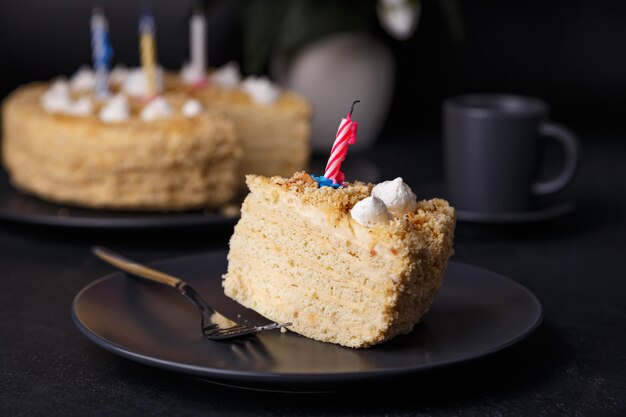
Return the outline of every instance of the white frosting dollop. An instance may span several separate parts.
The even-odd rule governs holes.
[[[93,110],[93,104],[91,98],[86,96],[84,96],[71,103],[69,107],[67,108],[66,113],[70,115],[77,116],[87,116],[91,114]]]
[[[78,92],[84,92],[89,91],[94,89],[96,81],[95,78],[95,73],[87,66],[81,66],[78,71],[74,73],[70,80],[70,90]]]
[[[280,94],[280,89],[271,82],[267,77],[263,76],[258,77],[250,76],[245,79],[242,84],[242,89],[256,102],[260,104],[272,104],[277,100]]]
[[[393,215],[400,216],[415,211],[417,205],[416,196],[412,191],[410,187],[404,183],[402,178],[398,177],[392,181],[385,181],[376,185],[372,191],[372,196],[376,197],[382,200]]]
[[[70,89],[69,84],[65,79],[58,79],[42,94],[40,102],[45,111],[52,113],[65,113],[69,107],[71,107]]]
[[[202,83],[206,78],[206,74],[205,70],[202,66],[196,65],[192,63],[185,63],[181,69],[180,73],[180,77],[183,82],[188,85],[193,85],[198,83]]]
[[[121,64],[117,64],[112,70],[109,75],[109,80],[111,84],[116,85],[123,85],[124,81],[128,75],[129,71],[125,65]]]
[[[144,97],[148,95],[148,89],[146,77],[142,68],[134,68],[128,70],[126,75],[123,80],[122,85],[122,89],[127,95],[135,97]],[[157,93],[162,92],[164,82],[163,69],[158,66],[155,70],[155,78]]]
[[[88,97],[82,97],[73,102],[70,95],[70,85],[65,79],[57,79],[41,97],[40,102],[45,111],[52,113],[58,113],[76,116],[86,116],[92,113],[93,109],[93,105],[92,100]]]
[[[378,198],[373,196],[365,198],[357,203],[350,211],[352,218],[359,224],[363,226],[371,226],[380,223],[384,223],[390,220],[390,215],[384,202]]]
[[[200,114],[205,109],[202,105],[198,100],[192,99],[188,99],[183,105],[181,111],[184,116],[188,118],[192,118]]]
[[[150,122],[159,119],[169,118],[172,114],[172,109],[166,99],[162,97],[156,97],[147,104],[141,112],[140,116],[143,121]]]
[[[211,81],[216,84],[220,86],[233,88],[239,85],[241,81],[241,76],[239,66],[236,62],[229,62],[212,73],[210,77]]]
[[[99,119],[104,123],[116,123],[123,122],[129,119],[130,115],[130,111],[127,97],[121,93],[116,95],[108,101],[106,105],[100,110],[99,115]]]

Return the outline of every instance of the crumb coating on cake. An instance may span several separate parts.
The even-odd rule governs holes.
[[[171,117],[150,122],[141,121],[139,114],[145,103],[130,99],[131,118],[127,121],[113,124],[102,123],[97,114],[103,103],[95,102],[93,114],[82,117],[48,113],[41,107],[40,100],[49,83],[33,83],[19,88],[6,99],[2,107],[3,124],[2,157],[13,184],[20,189],[52,201],[88,207],[124,210],[154,210],[163,211],[222,206],[233,197],[237,189],[237,171],[241,153],[232,123],[217,112],[205,112],[193,118],[186,118],[179,112],[187,97],[180,94],[164,94],[174,111]]]
[[[409,332],[426,312],[441,284],[448,260],[451,255],[455,221],[454,209],[443,199],[419,201],[414,211],[384,223],[368,227],[361,226],[351,218],[350,209],[359,201],[370,195],[373,185],[360,182],[348,183],[337,189],[321,187],[306,172],[298,172],[290,178],[247,176],[247,183],[251,192],[242,206],[242,217],[230,242],[229,265],[224,281],[225,294],[274,321],[293,321],[292,330],[312,338],[351,347],[365,347],[382,342],[400,334]]]

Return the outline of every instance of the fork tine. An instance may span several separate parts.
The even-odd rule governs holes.
[[[269,330],[277,329],[290,326],[293,323],[272,323],[267,325],[251,327],[244,327],[243,329],[239,329],[234,326],[230,328],[224,329],[217,329],[213,331],[207,332],[205,334],[206,337],[213,340],[221,340],[240,336],[259,332]]]
[[[232,330],[226,329],[214,332],[206,337],[215,340],[221,340],[238,337],[244,335],[256,333],[265,330],[271,330],[277,327],[273,327],[271,328],[247,328],[236,330]]]
[[[217,333],[219,333],[225,331],[234,331],[242,329],[246,329],[249,327],[242,325],[236,325],[226,328],[220,328],[219,325],[215,324],[211,324],[211,325],[203,327],[202,331],[206,335],[211,335]]]
[[[247,334],[252,333],[258,331],[255,327],[239,326],[233,326],[233,327],[222,329],[218,328],[204,333],[206,336],[213,339],[224,339],[237,336],[241,334]],[[240,333],[242,332],[249,332],[247,333]]]

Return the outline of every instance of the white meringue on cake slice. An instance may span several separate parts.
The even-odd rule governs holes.
[[[408,185],[404,183],[403,178],[399,177],[391,181],[385,181],[378,184],[373,188],[371,195],[380,199],[384,202],[388,209],[394,216],[398,217],[414,211],[417,207],[417,200],[416,196]]]

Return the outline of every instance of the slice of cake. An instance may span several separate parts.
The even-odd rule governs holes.
[[[200,103],[180,93],[167,93],[149,102],[120,93],[103,102],[96,100],[91,91],[73,88],[80,78],[75,76],[72,82],[35,83],[20,87],[5,100],[2,107],[3,128],[2,157],[12,183],[19,189],[51,201],[94,208],[167,211],[220,206],[230,201],[238,190],[238,165],[241,154],[232,122],[221,115],[203,109]]]
[[[293,323],[290,330],[320,341],[336,343],[350,347],[367,347],[410,331],[427,311],[441,283],[452,249],[455,220],[454,211],[445,200],[416,201],[415,196],[400,178],[374,186],[360,182],[346,183],[340,188],[322,187],[308,174],[300,172],[288,179],[278,177],[246,176],[250,193],[243,203],[242,214],[230,242],[228,271],[224,276],[223,285],[226,295],[273,321]]]

